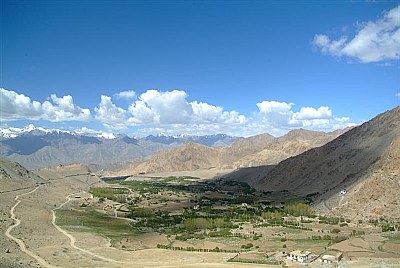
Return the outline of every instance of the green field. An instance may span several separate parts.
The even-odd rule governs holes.
[[[104,214],[98,212],[91,208],[78,208],[80,209],[62,210],[57,210],[56,213],[57,217],[56,224],[60,226],[60,227],[69,231],[80,232],[80,231],[87,232],[92,232],[111,239],[111,243],[113,244],[119,240],[124,237],[135,236],[142,233],[131,226],[128,221],[111,217]]]

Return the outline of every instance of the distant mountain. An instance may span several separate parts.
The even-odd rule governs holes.
[[[215,148],[193,143],[189,143],[176,148],[163,150],[149,157],[145,161],[132,163],[123,168],[119,172],[120,174],[151,173],[177,171],[187,171],[201,169],[209,169],[213,168],[222,169],[232,169],[240,167],[246,167],[276,164],[285,159],[291,156],[296,155],[315,147],[320,146],[330,141],[338,136],[342,132],[328,133],[304,130],[295,130],[280,138],[276,138],[268,134],[263,134],[247,138],[238,138],[230,145],[226,147]]]
[[[251,154],[245,156],[234,162],[234,167],[253,167],[267,165],[273,165],[277,164],[283,160],[301,153],[313,148],[321,146],[332,140],[350,129],[345,129],[328,133],[317,131],[313,131],[301,129],[297,129],[289,132],[285,135],[276,139],[262,147],[263,149]]]
[[[149,157],[149,159],[135,165],[126,167],[119,172],[122,174],[149,173],[171,171],[182,171],[202,169],[206,169],[219,166],[219,156],[222,148],[218,147],[210,147],[195,143],[188,143],[178,147],[167,150],[163,150]]]
[[[316,203],[320,209],[327,211],[336,208],[332,212],[339,212],[350,217],[371,218],[387,217],[396,220],[400,220],[400,203],[398,198],[400,190],[400,106],[392,110],[382,114],[367,122],[346,132],[337,138],[321,147],[312,149],[301,154],[283,161],[263,175],[259,181],[254,183],[257,188],[266,191],[281,191],[285,190],[300,196],[314,195],[318,197]],[[260,177],[259,171],[255,170],[249,177]]]
[[[37,128],[32,125],[22,128],[0,128],[0,147],[1,155],[20,163],[29,169],[34,169],[62,164],[81,163],[90,166],[93,170],[97,170],[105,168],[110,169],[119,167],[121,162],[134,159],[140,159],[155,153],[161,149],[175,147],[185,143],[194,141],[211,146],[215,146],[226,145],[231,143],[237,138],[222,134],[203,136],[192,136],[188,135],[174,136],[169,136],[161,135],[142,138],[134,138],[124,135],[116,135],[109,133],[100,133],[86,134],[79,132],[75,132],[59,130],[52,130],[41,128]]]
[[[150,141],[157,143],[168,144],[168,145],[175,144],[179,144],[191,142],[200,144],[212,147],[221,146],[227,146],[233,142],[238,138],[223,134],[209,135],[201,136],[189,135],[169,136],[161,134],[156,136],[150,135],[144,138],[145,140]]]

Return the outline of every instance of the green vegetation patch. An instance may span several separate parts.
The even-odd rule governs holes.
[[[129,194],[129,190],[124,188],[119,188],[99,187],[91,187],[89,191],[93,196],[98,197],[103,199],[106,198],[110,200],[112,200],[116,202],[123,203],[127,200],[126,199],[125,194]]]
[[[284,209],[284,212],[288,214],[292,215],[296,217],[301,216],[311,217],[315,217],[315,213],[313,209],[308,205],[304,203],[300,202],[296,203],[294,203],[286,205]]]
[[[98,212],[91,208],[85,208],[77,210],[55,210],[57,218],[56,224],[72,231],[80,231],[91,232],[99,234],[110,238],[113,240],[117,240],[120,238],[130,236],[134,236],[140,233],[142,233],[135,229],[125,220],[113,218]]]

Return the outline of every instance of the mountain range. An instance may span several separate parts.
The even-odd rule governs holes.
[[[312,148],[325,144],[338,136],[348,129],[329,133],[299,129],[293,130],[281,137],[277,138],[268,134],[263,134],[245,138],[238,138],[233,143],[228,146],[222,147],[209,147],[201,144],[193,143],[187,143],[179,147],[162,150],[142,161],[135,161],[119,171],[118,173],[126,175],[138,173],[150,173],[207,169],[231,169],[256,166],[265,165],[274,165],[287,158],[301,153]]]
[[[140,138],[130,137],[126,135],[116,135],[108,133],[97,133],[91,134],[59,130],[52,130],[41,128],[37,128],[32,125],[23,128],[10,128],[4,127],[0,129],[0,149],[1,155],[18,162],[29,169],[36,169],[44,167],[63,164],[80,163],[90,166],[92,170],[107,169],[112,169],[117,167],[124,161],[143,158],[152,154],[164,148],[176,147],[189,142],[194,142],[211,146],[227,146],[237,138],[222,134],[201,136],[186,135],[174,136],[159,135]]]

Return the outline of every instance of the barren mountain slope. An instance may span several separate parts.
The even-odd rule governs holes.
[[[220,157],[223,164],[227,166],[232,166],[234,162],[244,157],[258,152],[262,150],[272,143],[277,139],[271,135],[267,134],[258,135],[246,138],[242,138],[238,139],[223,151],[222,152]]]
[[[316,146],[319,146],[331,140],[339,134],[335,133],[328,133],[304,130],[295,130],[280,138],[276,138],[268,134],[264,134],[246,138],[237,139],[234,143],[227,147],[219,148],[212,148],[193,143],[186,144],[180,147],[159,152],[140,163],[133,163],[117,173],[123,175],[145,172],[152,173],[174,171],[187,171],[212,168],[227,169],[242,167],[276,164],[282,160],[305,151]]]
[[[221,148],[215,148],[193,143],[188,143],[180,147],[162,151],[152,156],[145,161],[133,167],[129,167],[121,170],[117,174],[131,174],[144,172],[147,173],[152,173],[170,171],[180,171],[204,169],[215,167],[219,165],[219,156]]]
[[[37,182],[42,182],[43,180],[39,177],[33,173],[27,170],[19,164],[15,162],[10,161],[4,158],[0,157],[0,192],[4,192],[11,191],[18,189],[31,187],[35,186]]]
[[[399,196],[400,186],[400,135],[397,135],[389,146],[378,160],[367,171],[363,180],[352,188],[348,195],[344,196],[340,206],[335,210],[341,215],[352,216],[360,219],[375,218],[388,218],[393,220],[400,221],[400,200]],[[335,198],[329,198],[328,201]]]
[[[399,161],[400,149],[398,142],[400,131],[400,106],[392,110],[382,114],[367,122],[345,133],[334,140],[321,147],[310,150],[302,154],[283,161],[273,169],[255,185],[259,189],[276,191],[287,190],[299,195],[305,195],[315,193],[323,194],[321,199],[328,208],[336,207],[346,201],[338,195],[342,189],[350,189],[345,198],[357,200],[362,204],[362,198],[367,198],[367,189],[374,189],[370,186],[374,177],[376,189],[381,189],[373,194],[377,194],[382,191],[382,197],[387,189],[381,190],[384,186],[390,187],[396,192],[400,191],[399,176]],[[385,195],[389,202],[394,201],[399,195]],[[397,203],[394,208],[398,209]]]
[[[48,187],[54,188],[56,184],[59,189],[63,189],[67,188],[74,189],[75,192],[85,191],[94,185],[99,186],[104,184],[93,172],[92,174],[90,170],[87,166],[80,164],[73,164],[69,165],[62,165],[44,168],[38,170],[34,170],[33,172],[50,183]]]
[[[324,145],[346,131],[348,129],[328,133],[300,129],[296,130],[293,130],[283,136],[268,144],[265,149],[254,154],[248,155],[235,162],[234,167],[250,167],[266,165],[276,165],[281,161],[290,157],[297,155],[310,149]]]

